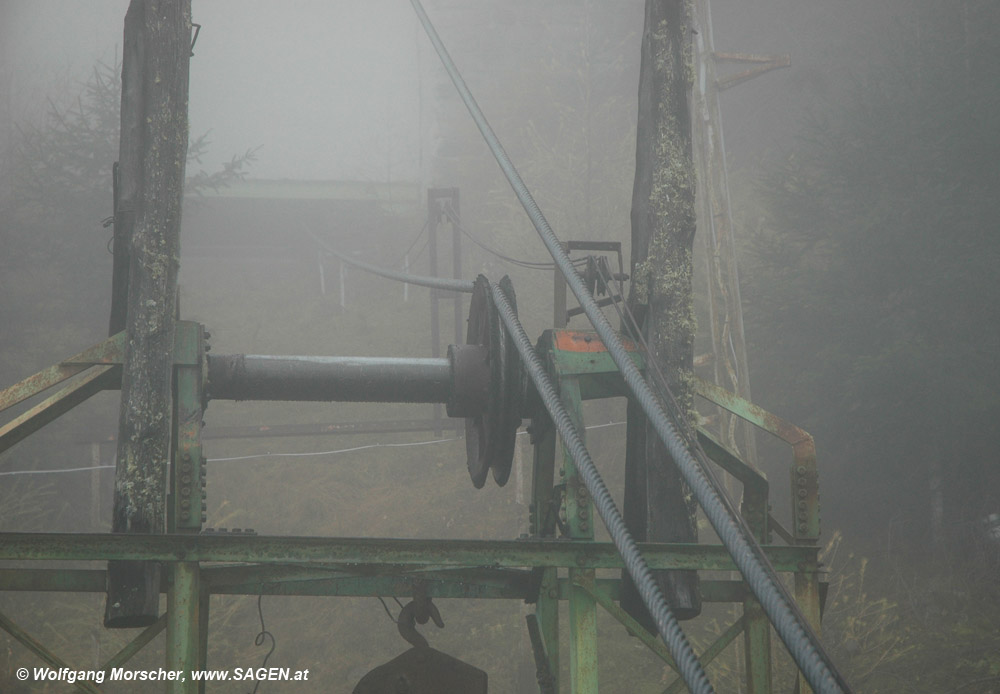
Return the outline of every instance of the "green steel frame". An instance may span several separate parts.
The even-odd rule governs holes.
[[[673,663],[664,645],[617,606],[619,579],[597,578],[597,569],[621,569],[622,561],[611,543],[594,541],[594,508],[568,454],[556,455],[556,433],[547,416],[536,417],[529,428],[534,449],[528,538],[507,541],[366,539],[361,538],[269,537],[229,533],[202,533],[204,501],[204,463],[199,436],[204,404],[205,361],[203,328],[199,324],[179,320],[176,333],[172,460],[168,500],[168,535],[0,533],[0,560],[40,562],[59,560],[147,560],[165,563],[162,591],[167,594],[167,613],[106,662],[102,669],[119,667],[164,629],[167,635],[165,669],[189,671],[206,667],[209,594],[412,597],[419,590],[429,597],[517,599],[534,603],[548,669],[559,692],[560,661],[568,645],[570,682],[562,688],[576,694],[598,692],[597,612],[603,608],[669,666]],[[723,470],[743,483],[743,514],[777,571],[792,574],[799,607],[818,629],[822,587],[818,555],[819,515],[816,458],[812,438],[800,429],[713,385],[697,382],[701,396],[792,445],[791,486],[793,514],[789,531],[769,513],[769,482],[701,428],[698,433],[704,449]],[[117,335],[0,393],[0,411],[76,376],[76,380],[0,429],[0,452],[100,390],[118,388],[123,335]],[[582,431],[584,400],[625,395],[617,370],[595,334],[548,330],[538,342],[565,403]],[[771,693],[771,629],[759,605],[741,580],[704,580],[700,583],[704,602],[742,603],[742,613],[700,656],[706,665],[743,634],[748,693]],[[0,568],[0,591],[105,592],[106,583],[103,569]],[[735,571],[733,562],[721,546],[708,544],[640,544],[650,568]],[[2,613],[0,627],[53,667],[70,666]],[[204,682],[166,682],[167,694],[204,693]],[[559,602],[569,602],[568,633],[561,634]],[[90,682],[76,682],[77,690],[98,694],[100,689]],[[570,541],[554,539],[559,518]],[[683,691],[679,677],[664,692]],[[769,544],[773,532],[788,544]]]

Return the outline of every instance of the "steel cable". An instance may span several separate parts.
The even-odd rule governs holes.
[[[515,194],[573,293],[604,343],[621,373],[625,383],[651,422],[698,502],[791,655],[814,691],[824,694],[849,693],[850,689],[824,651],[811,627],[796,614],[785,594],[765,568],[760,549],[753,538],[744,534],[729,513],[716,490],[655,395],[629,356],[621,341],[574,269],[567,254],[509,158],[468,88],[424,10],[420,0],[410,0],[414,9],[459,94]]]
[[[655,621],[659,632],[669,650],[688,689],[695,694],[714,692],[684,633],[669,608],[652,573],[628,530],[581,437],[547,372],[545,367],[499,285],[491,285],[491,291],[500,315],[543,402],[591,497],[599,514],[623,560],[627,570]]]
[[[365,271],[390,279],[420,286],[449,291],[468,293],[473,292],[473,282],[459,279],[430,277],[413,275],[384,268],[353,259],[346,255],[334,249],[307,229],[306,233],[326,252],[349,264]]]

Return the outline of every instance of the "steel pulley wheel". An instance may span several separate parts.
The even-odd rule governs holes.
[[[491,470],[495,481],[502,487],[509,479],[512,463],[517,429],[520,425],[520,399],[523,370],[512,337],[507,333],[492,296],[491,286],[486,277],[480,275],[475,282],[469,311],[467,343],[484,346],[488,349],[489,384],[486,406],[481,414],[465,419],[467,463],[470,476],[476,489],[483,487]],[[510,280],[505,276],[498,285],[516,311],[515,295]]]

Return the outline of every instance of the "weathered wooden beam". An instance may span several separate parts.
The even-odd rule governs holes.
[[[690,0],[647,0],[641,55],[637,132],[636,168],[631,212],[632,280],[629,303],[639,321],[650,350],[648,372],[658,368],[687,417],[693,412],[692,372],[695,325],[692,295],[692,247],[695,231],[695,176],[692,158],[691,127],[688,102],[691,80]],[[696,506],[656,432],[647,421],[639,405],[630,402],[627,416],[625,522],[638,541],[696,542]],[[696,616],[701,608],[695,571],[659,571],[655,574],[665,597],[679,620]],[[622,606],[652,632],[656,627],[629,580],[622,598]]]
[[[188,75],[191,37],[190,0],[132,0],[125,18],[118,207],[116,215],[131,222],[125,346],[112,530],[117,533],[159,534],[165,532],[165,496],[171,426],[171,386],[181,210],[187,145]],[[105,624],[109,628],[146,627],[157,619],[159,608],[160,565],[149,562],[110,562]]]

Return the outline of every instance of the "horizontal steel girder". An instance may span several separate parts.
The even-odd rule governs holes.
[[[424,540],[414,539],[188,535],[79,534],[68,533],[0,533],[0,560],[109,560],[286,563],[316,563],[326,566],[346,565],[356,572],[386,573],[402,567],[478,567],[501,568],[539,567],[622,568],[622,561],[612,543],[556,540]],[[724,547],[719,545],[640,543],[639,547],[652,569],[694,569],[732,571],[736,568]],[[777,571],[807,571],[816,564],[817,549],[813,547],[764,546],[765,552]]]

